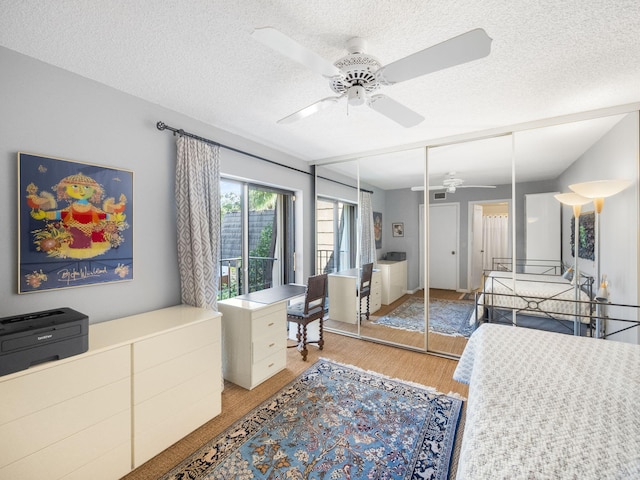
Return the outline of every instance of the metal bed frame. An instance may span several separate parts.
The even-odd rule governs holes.
[[[550,296],[541,296],[518,294],[513,291],[513,287],[506,283],[504,278],[486,275],[482,291],[475,293],[475,311],[477,322],[482,321],[558,331],[562,333],[575,333],[575,322],[579,321],[578,331],[585,336],[593,336],[594,332],[596,307],[597,303],[593,299],[593,277],[580,273],[579,289],[588,295],[589,301],[581,300],[557,299],[558,296],[574,290],[574,285],[558,282],[558,285],[566,285],[567,288],[559,291]],[[561,261],[535,260],[527,260],[519,259],[514,262],[511,258],[494,258],[492,262],[492,271],[501,272],[513,272],[514,265],[516,273],[526,273],[531,276],[540,275],[552,275],[559,276],[566,270]],[[552,309],[545,309],[545,303],[552,300],[566,302],[575,306],[571,310],[576,313],[559,312]],[[495,304],[495,297],[518,299],[527,306],[512,308]],[[495,293],[495,282],[513,293]],[[482,319],[478,319],[480,298],[484,299],[482,303],[484,314]],[[546,280],[538,280],[527,278],[525,282],[556,283]],[[491,290],[487,290],[487,282],[490,278]],[[567,316],[574,317],[570,321]],[[543,321],[547,321],[546,329]],[[588,317],[588,322],[582,321]],[[509,281],[514,277],[508,277]]]

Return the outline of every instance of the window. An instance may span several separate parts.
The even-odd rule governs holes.
[[[294,245],[293,203],[294,199],[292,193],[252,184],[222,178],[220,183],[221,197],[221,246],[219,299],[228,298],[238,295],[292,282],[294,277],[293,261]]]
[[[356,266],[357,238],[356,215],[357,205],[327,198],[318,198],[316,215],[317,231],[317,241],[318,245],[316,271],[320,273],[331,273],[352,268]]]

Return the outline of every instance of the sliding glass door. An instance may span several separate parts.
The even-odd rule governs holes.
[[[227,179],[221,179],[221,256],[219,265],[220,285],[220,298],[228,298],[238,295],[292,282],[294,274],[293,255],[294,251],[293,238],[294,225],[293,206],[294,197],[291,193],[253,184]]]

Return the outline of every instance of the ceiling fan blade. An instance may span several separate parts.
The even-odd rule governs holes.
[[[328,97],[320,100],[292,114],[277,121],[277,123],[282,124],[292,123],[293,122],[305,118],[338,102],[343,96],[338,97]]]
[[[409,128],[421,123],[425,118],[414,111],[385,95],[375,95],[370,98],[369,106],[376,111],[396,122],[404,127]]]
[[[456,188],[497,188],[496,186],[486,185],[457,185]]]
[[[298,62],[304,66],[324,76],[329,77],[337,76],[341,75],[341,71],[331,63],[314,52],[298,43],[294,40],[272,27],[256,28],[252,33],[251,36],[268,47]]]
[[[420,51],[391,63],[379,69],[376,75],[380,82],[390,85],[418,77],[430,73],[464,63],[485,57],[490,53],[492,40],[483,29],[478,28],[465,33]]]

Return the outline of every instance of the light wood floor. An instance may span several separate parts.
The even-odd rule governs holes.
[[[287,368],[251,391],[247,390],[225,381],[225,389],[222,395],[222,413],[218,416],[125,477],[126,480],[144,480],[155,479],[161,476],[212,438],[221,433],[234,422],[267,399],[289,383],[321,357],[373,371],[392,377],[431,386],[444,393],[454,392],[466,398],[468,394],[468,387],[453,380],[452,376],[458,361],[352,338],[342,335],[326,333],[324,350],[320,351],[314,346],[309,347],[308,362],[303,362],[296,348],[287,349]],[[462,436],[462,422],[458,432],[458,439]]]
[[[411,298],[424,298],[424,289],[414,294],[404,295],[394,302],[388,305],[384,305],[374,314],[370,315],[369,322],[363,319],[360,326],[360,333],[362,337],[380,340],[423,350],[425,349],[425,335],[419,332],[414,332],[373,323],[379,318],[387,314]],[[438,334],[430,331],[428,339],[428,347],[429,351],[460,356],[467,342],[467,338]],[[459,300],[463,294],[452,290],[430,289],[430,299]],[[326,320],[325,326],[331,329],[356,334],[358,325]]]

